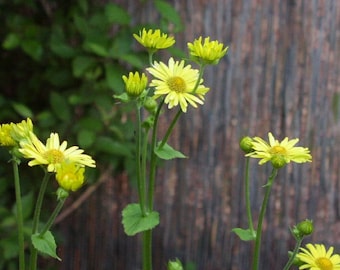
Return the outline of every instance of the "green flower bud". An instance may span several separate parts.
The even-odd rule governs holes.
[[[56,195],[57,193],[57,199],[60,200],[66,199],[69,195],[69,192],[66,190],[60,187],[57,189]]]
[[[137,72],[134,73],[130,72],[128,77],[124,75],[122,77],[123,81],[124,79],[127,94],[132,97],[137,97],[141,95],[141,93],[145,90],[148,81],[146,76],[144,73],[140,74]]]
[[[253,139],[251,137],[247,136],[243,137],[240,141],[240,148],[246,153],[250,153],[254,151],[253,148],[253,144],[252,146]]]
[[[148,96],[148,97],[145,98],[144,104],[143,104],[145,109],[150,113],[153,114],[155,112],[158,105],[157,101],[153,98]]]
[[[274,155],[271,159],[271,162],[274,168],[279,169],[283,167],[287,164],[287,161],[285,157],[279,154],[278,155]]]
[[[309,235],[313,232],[314,229],[313,222],[310,220],[307,219],[297,224],[292,230],[293,235],[298,239],[302,239],[304,236],[308,236]]]
[[[168,264],[167,269],[170,270],[183,270],[183,268],[182,264],[179,259],[174,260],[176,261],[169,261]]]

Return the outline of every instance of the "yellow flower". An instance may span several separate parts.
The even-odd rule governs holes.
[[[84,183],[84,174],[85,168],[78,165],[74,163],[63,162],[57,167],[56,172],[56,179],[60,187],[61,187],[67,191],[75,191],[79,189]]]
[[[198,82],[199,78],[199,71],[196,69],[192,69],[190,65],[184,66],[184,60],[175,62],[173,58],[170,58],[167,65],[162,62],[155,62],[153,66],[146,69],[155,77],[149,85],[155,87],[154,98],[156,99],[161,96],[166,95],[164,103],[168,104],[168,108],[170,109],[178,105],[180,105],[182,111],[186,113],[187,109],[188,103],[196,108],[198,103],[203,105],[204,96],[210,89],[202,85],[203,79]]]
[[[325,245],[319,244],[307,244],[305,248],[300,248],[302,251],[297,254],[297,258],[303,263],[299,268],[300,269],[323,270],[340,270],[340,256],[337,254],[333,254],[333,247],[331,247],[326,251]]]
[[[11,135],[12,131],[12,128],[13,124],[2,124],[0,127],[0,145],[3,146],[13,147],[17,145],[17,143],[13,138]]]
[[[49,138],[47,140],[45,146],[31,131],[30,136],[30,143],[24,142],[20,144],[21,148],[19,150],[23,155],[26,159],[32,159],[28,164],[29,166],[42,165],[47,165],[47,170],[50,172],[55,172],[57,167],[64,162],[73,162],[81,166],[95,167],[95,162],[90,155],[83,154],[84,150],[81,149],[77,146],[73,146],[67,149],[67,141],[63,141],[60,145],[59,136],[57,133],[51,133]]]
[[[31,119],[27,118],[26,122],[24,119],[21,123],[14,124],[16,123],[14,123],[4,124],[0,125],[0,144],[1,146],[5,146],[14,147],[18,145],[20,141],[29,139],[29,133],[33,131],[33,125]]]
[[[151,29],[147,31],[144,27],[139,33],[139,35],[135,34],[133,34],[134,38],[143,46],[149,49],[153,52],[159,49],[164,49],[172,46],[175,42],[174,38],[173,37],[161,32],[160,29],[152,30]]]
[[[254,151],[245,155],[255,158],[260,158],[259,164],[261,165],[269,161],[273,163],[274,167],[281,167],[290,162],[291,161],[298,163],[310,162],[312,161],[312,157],[308,148],[294,146],[299,140],[298,138],[290,140],[289,141],[287,137],[280,142],[273,137],[272,133],[268,133],[269,143],[258,137],[254,137],[252,143]]]
[[[125,83],[126,91],[128,94],[129,95],[135,97],[139,96],[144,90],[146,88],[147,82],[147,78],[145,74],[143,72],[141,75],[137,72],[136,71],[134,75],[132,72],[130,72],[128,77],[124,75],[122,77]]]
[[[197,38],[193,43],[188,43],[188,47],[190,56],[195,60],[199,62],[201,62],[205,64],[217,64],[222,57],[226,54],[228,50],[228,46],[224,48],[224,44],[217,41],[210,41],[210,37],[205,38],[203,44],[202,41],[202,37]]]
[[[15,124],[12,125],[12,130],[11,134],[13,139],[17,141],[18,143],[22,141],[29,141],[30,136],[30,132],[33,132],[33,124],[30,118],[27,118],[27,120],[24,120],[19,123]]]

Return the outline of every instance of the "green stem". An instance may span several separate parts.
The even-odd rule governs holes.
[[[32,235],[36,233],[37,233],[39,224],[41,209],[44,195],[47,187],[48,181],[49,179],[51,174],[46,171],[45,170],[45,174],[41,184],[38,196],[35,207],[35,210],[33,218],[32,231]],[[30,263],[30,270],[36,270],[37,266],[37,254],[38,256],[37,250],[33,247],[32,243],[30,249],[31,250]]]
[[[204,64],[200,64],[199,72],[199,76],[197,80],[194,88],[193,93],[196,93],[198,87],[200,83],[203,76],[204,71],[205,67],[205,65]]]
[[[14,178],[15,192],[16,200],[17,220],[18,232],[18,236],[19,258],[19,270],[24,270],[25,268],[24,238],[23,225],[23,217],[22,206],[21,195],[20,180],[19,176],[18,163],[20,162],[13,154],[12,159]]]
[[[142,137],[141,122],[141,114],[139,105],[137,103],[136,108],[137,119],[136,128],[137,135],[136,146],[136,164],[137,182],[139,199],[141,211],[143,216],[147,215],[146,214],[145,203],[145,177],[142,172],[141,165],[141,141]]]
[[[246,169],[245,182],[245,186],[246,204],[247,215],[248,219],[249,229],[254,236],[254,237],[256,236],[255,234],[252,217],[251,208],[250,192],[249,177],[249,163],[250,158],[248,156],[246,159]]]
[[[152,270],[152,230],[150,229],[151,230],[144,231],[143,234],[143,270]]]
[[[153,206],[154,194],[155,178],[156,174],[157,158],[155,152],[157,140],[157,128],[159,115],[162,107],[164,103],[164,98],[160,103],[158,107],[156,112],[154,121],[153,126],[151,142],[151,148],[150,169],[149,183],[148,192],[148,210],[152,212]]]
[[[291,267],[298,252],[300,248],[301,244],[303,240],[303,237],[298,239],[297,240],[295,247],[291,256],[284,268],[283,270],[287,270]]]
[[[262,226],[266,210],[268,203],[272,185],[279,169],[273,168],[272,172],[268,180],[268,183],[264,186],[266,189],[265,194],[261,208],[258,222],[256,236],[255,249],[253,262],[252,269],[254,270],[258,270],[259,264],[260,250],[261,242],[262,230]]]
[[[57,205],[50,217],[49,219],[39,234],[39,236],[42,236],[50,229],[54,222],[57,216],[61,210],[63,206],[66,199],[67,198],[64,198],[59,200]]]
[[[179,110],[175,116],[167,130],[165,135],[159,146],[159,148],[162,148],[168,140],[169,136],[170,136],[177,121],[182,113],[182,111],[180,108]]]

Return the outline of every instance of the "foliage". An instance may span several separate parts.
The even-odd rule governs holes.
[[[0,31],[2,50],[0,54],[0,79],[2,83],[0,94],[0,123],[20,121],[28,116],[33,120],[36,133],[42,138],[47,138],[50,131],[58,131],[62,140],[67,139],[70,144],[77,144],[82,148],[86,148],[88,153],[95,157],[99,168],[112,166],[116,172],[126,169],[133,173],[130,165],[133,148],[133,126],[126,116],[131,110],[130,106],[115,104],[112,96],[122,93],[124,86],[122,76],[129,69],[140,69],[147,61],[147,53],[134,50],[135,45],[131,37],[133,32],[137,32],[142,26],[132,25],[132,16],[122,7],[114,3],[101,4],[96,1],[81,0],[75,1],[48,1],[17,0],[13,1],[0,1],[0,7],[4,15],[3,26]],[[16,224],[12,174],[10,166],[0,166],[0,269],[16,269],[16,259],[18,252],[15,228]],[[35,195],[40,183],[33,179],[41,179],[40,170],[32,169],[38,177],[30,176],[22,170],[27,165],[22,163],[21,174],[25,225],[31,223]],[[155,8],[159,11],[161,24],[165,28],[171,20],[176,32],[182,28],[178,15],[171,6],[164,1],[155,1]],[[0,150],[0,161],[4,164],[10,158],[6,151]],[[94,175],[88,175],[87,179],[90,184],[97,179],[101,170],[97,170]],[[27,230],[27,240],[30,235]]]

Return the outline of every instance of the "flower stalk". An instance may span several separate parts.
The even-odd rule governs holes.
[[[24,242],[23,221],[23,216],[22,205],[21,196],[20,179],[19,174],[18,165],[20,161],[13,154],[12,157],[12,162],[14,177],[15,194],[16,200],[16,213],[17,217],[18,235],[19,258],[19,270],[24,270],[25,268],[25,263]]]
[[[264,197],[261,208],[257,227],[255,244],[255,248],[253,261],[252,268],[253,270],[257,270],[259,269],[260,251],[261,246],[262,228],[263,222],[265,215],[268,203],[272,185],[277,174],[278,170],[274,167],[270,176],[269,176],[267,184],[264,186],[266,189]]]

